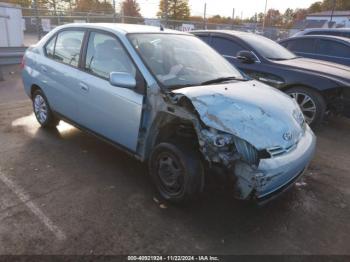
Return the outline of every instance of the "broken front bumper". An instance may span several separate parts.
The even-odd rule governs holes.
[[[306,169],[314,154],[316,145],[316,138],[311,129],[307,125],[304,135],[299,141],[295,149],[281,156],[267,159],[261,159],[258,168],[254,168],[243,162],[238,162],[235,166],[235,174],[237,178],[237,182],[236,186],[239,193],[239,198],[244,199],[249,199],[253,198],[257,200],[265,200],[271,196],[285,188],[296,180],[303,172]]]

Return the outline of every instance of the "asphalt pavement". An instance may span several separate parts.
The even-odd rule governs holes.
[[[304,177],[290,191],[266,206],[258,207],[236,200],[218,184],[210,183],[199,200],[186,206],[173,206],[153,200],[155,195],[145,165],[111,146],[63,122],[55,130],[49,131],[40,128],[32,112],[31,103],[24,93],[17,65],[3,69],[5,81],[0,81],[0,254],[283,254],[350,254],[350,119],[331,117],[316,133],[318,140],[317,153]]]

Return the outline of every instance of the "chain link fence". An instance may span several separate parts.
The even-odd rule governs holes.
[[[257,23],[246,23],[241,25],[231,24],[222,24],[212,23],[205,21],[177,20],[172,20],[170,19],[166,21],[161,19],[124,16],[119,13],[106,12],[100,11],[92,12],[78,12],[67,10],[54,10],[27,8],[22,8],[24,36],[24,45],[28,46],[34,43],[44,35],[57,26],[72,23],[124,23],[157,26],[161,25],[167,28],[183,31],[199,30],[206,29],[229,30],[235,30],[256,33],[267,37],[274,40],[278,40],[286,38],[293,34],[293,30],[276,27],[266,27],[263,29],[261,25]]]

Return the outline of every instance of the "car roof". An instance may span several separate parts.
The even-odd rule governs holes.
[[[239,36],[255,35],[255,34],[247,32],[232,30],[195,30],[190,32],[195,34],[198,33],[214,33],[225,34],[235,36],[241,37]]]
[[[307,28],[309,29],[304,29],[298,32],[298,33],[301,32],[306,32],[319,31],[323,31],[327,32],[331,31],[338,32],[350,32],[350,28]]]
[[[292,37],[279,41],[280,43],[285,42],[290,40],[301,39],[313,38],[320,39],[337,40],[343,41],[344,42],[348,42],[346,43],[350,44],[350,39],[345,37],[336,36],[330,35],[302,35],[300,36]]]
[[[292,37],[295,37],[305,35],[311,32],[318,32],[316,31],[323,32],[343,32],[347,33],[350,32],[350,28],[307,28],[309,29],[304,29],[299,31],[295,33]]]
[[[189,34],[184,32],[168,29],[161,30],[161,27],[142,25],[129,24],[113,23],[70,23],[72,24],[67,24],[62,26],[56,27],[60,29],[67,28],[72,28],[76,27],[83,28],[104,29],[115,31],[122,34],[135,33],[163,33],[180,34],[189,35]]]

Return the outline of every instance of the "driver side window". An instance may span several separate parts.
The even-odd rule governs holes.
[[[212,39],[212,47],[222,55],[225,56],[229,56],[236,57],[237,53],[240,51],[244,50],[244,48],[232,40],[226,39],[221,37],[217,37],[213,36]]]
[[[84,66],[85,70],[93,74],[109,80],[109,74],[112,72],[123,72],[131,74],[134,76],[136,75],[136,70],[131,60],[124,49],[121,44],[117,39],[110,35],[96,32],[91,32],[89,38],[87,52]]]

